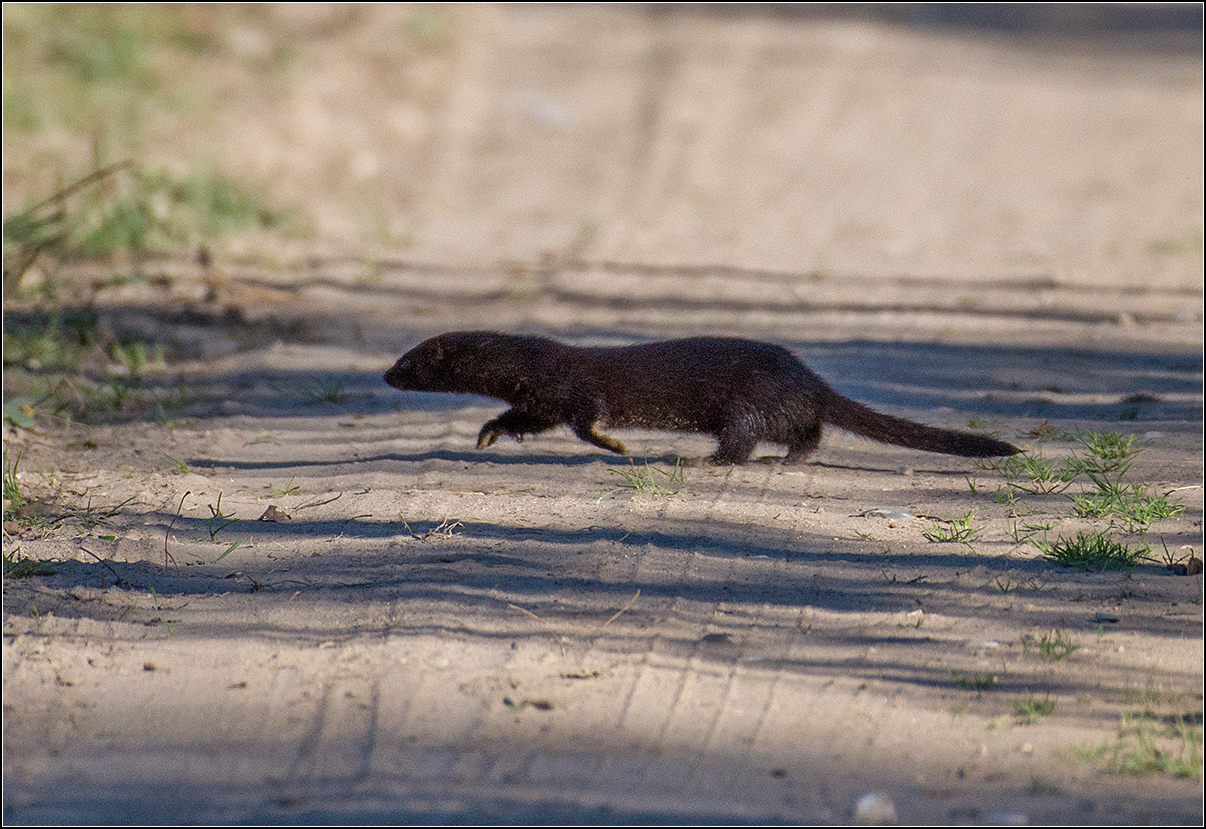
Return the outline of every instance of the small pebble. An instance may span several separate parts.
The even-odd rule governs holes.
[[[854,813],[855,822],[866,825],[884,825],[897,823],[897,817],[893,801],[888,795],[880,792],[870,792],[863,795],[858,799]]]
[[[911,520],[916,518],[916,516],[900,508],[884,507],[879,507],[867,511],[861,514],[861,517],[884,518],[894,520]]]

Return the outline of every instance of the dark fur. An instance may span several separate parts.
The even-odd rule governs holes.
[[[520,439],[566,423],[581,440],[622,455],[625,446],[595,429],[597,425],[708,433],[720,442],[712,461],[718,464],[744,464],[760,440],[787,445],[787,463],[800,463],[818,447],[824,422],[874,440],[915,449],[969,457],[1007,456],[1022,451],[1003,441],[959,431],[930,427],[879,413],[839,394],[784,347],[736,338],[694,338],[619,347],[573,347],[549,339],[488,332],[456,332],[433,337],[402,356],[383,377],[388,384],[401,390],[477,394],[504,400],[511,408],[482,427],[476,445],[482,449],[505,435]]]

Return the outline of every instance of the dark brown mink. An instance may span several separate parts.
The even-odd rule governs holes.
[[[566,423],[581,440],[618,454],[626,452],[622,443],[596,430],[598,425],[708,433],[720,442],[711,462],[718,464],[744,464],[760,441],[787,445],[786,463],[801,463],[817,448],[825,423],[873,440],[921,450],[968,457],[1009,456],[1022,451],[1011,444],[985,436],[923,425],[880,413],[839,394],[784,347],[746,339],[701,337],[616,347],[575,347],[546,338],[489,332],[452,332],[430,338],[401,357],[383,378],[398,390],[474,394],[501,399],[512,407],[481,427],[476,447],[490,447],[501,435],[521,439]]]

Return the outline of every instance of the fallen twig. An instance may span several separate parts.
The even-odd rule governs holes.
[[[324,505],[338,499],[342,496],[343,492],[341,492],[332,498],[326,500],[316,501],[293,509],[296,511],[312,507]]]
[[[181,499],[177,510],[165,533],[165,561],[164,565],[166,569],[169,557],[173,565],[178,567],[176,560],[171,555],[168,549],[168,541],[170,533],[175,521],[179,516],[182,509],[184,499],[192,492],[187,490]]]
[[[639,588],[629,602],[605,622],[603,623],[602,627],[606,627],[623,613],[632,607],[641,592]]]
[[[525,614],[529,616],[538,621],[544,622],[545,620],[530,611],[527,610],[514,604],[508,604],[508,607],[515,610]]]

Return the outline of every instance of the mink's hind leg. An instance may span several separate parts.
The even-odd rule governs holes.
[[[708,460],[714,465],[739,465],[746,462],[758,443],[758,436],[747,427],[739,421],[727,424],[717,436],[719,443],[716,453]]]
[[[790,444],[784,462],[788,464],[794,464],[803,463],[819,445],[822,433],[822,424],[818,422],[813,425],[802,430],[797,433]]]
[[[525,434],[535,434],[551,428],[558,423],[545,418],[539,418],[530,413],[513,408],[486,423],[479,432],[477,448],[482,449],[494,444],[500,436],[511,436],[521,443]]]

